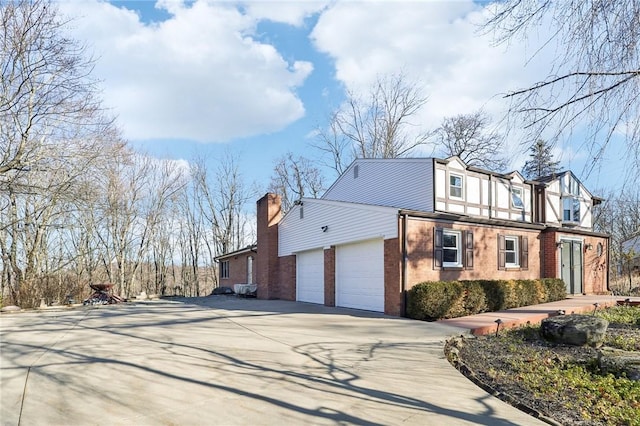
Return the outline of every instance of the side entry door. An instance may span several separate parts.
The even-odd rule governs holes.
[[[583,274],[583,261],[582,242],[570,240],[562,240],[561,257],[561,277],[567,288],[567,294],[579,294],[583,293],[583,284],[582,280]]]

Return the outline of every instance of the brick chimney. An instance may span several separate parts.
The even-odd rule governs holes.
[[[256,272],[256,281],[258,285],[257,294],[258,298],[263,299],[273,299],[280,298],[278,244],[278,224],[282,216],[281,203],[281,198],[278,194],[268,193],[257,201],[257,245]]]

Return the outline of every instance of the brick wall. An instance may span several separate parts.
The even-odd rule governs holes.
[[[540,242],[539,238],[540,231],[515,228],[509,229],[486,226],[453,223],[424,219],[410,219],[408,224],[407,247],[407,289],[418,283],[426,281],[468,280],[475,279],[530,279],[539,278],[541,273],[540,260]],[[473,232],[474,253],[474,264],[473,269],[469,270],[462,268],[448,268],[436,269],[433,262],[434,234],[434,227],[448,228],[456,230]],[[528,240],[528,269],[517,269],[498,270],[498,234],[517,237],[526,236]]]
[[[335,306],[335,246],[324,250],[324,294],[325,306]]]
[[[296,301],[296,256],[294,255],[279,257],[279,272],[278,276],[279,284],[279,299]]]
[[[256,260],[255,264],[256,274],[256,282],[258,286],[257,294],[260,299],[275,299],[280,297],[280,286],[278,250],[278,223],[281,217],[281,200],[279,195],[268,193],[257,201],[257,248],[259,255]]]
[[[393,238],[384,240],[384,286],[385,302],[384,313],[389,315],[400,316],[402,313],[403,295],[401,287],[401,268],[402,252],[399,238]]]
[[[541,233],[541,277],[548,278],[555,278],[559,276],[559,268],[558,261],[560,254],[558,247],[557,249],[556,231],[546,232]]]
[[[234,284],[248,283],[248,258],[252,256],[254,260],[253,267],[252,282],[256,283],[256,271],[255,269],[256,253],[250,252],[252,253],[243,253],[224,260],[229,262],[229,278],[220,278],[219,285],[233,288]]]

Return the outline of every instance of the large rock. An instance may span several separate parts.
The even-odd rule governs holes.
[[[610,373],[619,376],[623,375],[632,380],[640,381],[640,353],[636,352],[630,352],[613,348],[603,348],[598,351],[598,364],[603,373]]]
[[[545,319],[541,323],[541,334],[546,339],[558,343],[579,346],[586,346],[598,347],[603,344],[608,326],[608,321],[604,319],[593,316],[572,314],[573,315],[561,315]]]

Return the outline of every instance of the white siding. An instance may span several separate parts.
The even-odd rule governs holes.
[[[303,205],[295,205],[281,221],[278,228],[279,250],[279,256],[285,256],[308,250],[375,238],[396,238],[398,234],[398,212],[395,208],[349,203],[318,199],[302,199]],[[321,230],[324,226],[328,227],[326,233]],[[303,208],[303,214],[301,219],[300,212]]]
[[[480,199],[480,190],[481,192],[480,180],[478,177],[472,176],[467,176],[467,202],[475,204],[480,204],[481,200]]]
[[[445,198],[447,195],[446,171],[437,167],[436,172],[436,181],[435,185],[436,189],[436,198]],[[439,210],[443,207],[438,207]]]
[[[481,183],[482,193],[482,202],[483,206],[489,206],[489,180],[487,179],[483,179]]]
[[[546,198],[545,202],[546,218],[546,223],[551,224],[562,224],[572,226],[578,226],[587,229],[592,229],[593,223],[592,211],[593,203],[593,197],[584,186],[571,172],[567,171],[556,179],[550,182],[546,186]],[[564,222],[563,212],[564,208],[563,197],[574,198],[576,196],[580,203],[580,220],[578,223],[572,222]],[[578,186],[578,192],[573,195],[571,185],[572,180],[576,182]]]
[[[547,193],[546,199],[545,203],[546,203],[546,223],[556,224],[560,223],[562,217],[562,213],[563,209],[560,196],[559,195],[551,194]]]
[[[510,208],[511,203],[510,200],[511,199],[509,186],[507,181],[500,180],[496,182],[495,204],[498,208],[506,209]]]
[[[433,159],[428,158],[420,159],[359,159],[354,162],[323,195],[322,199],[385,206],[429,212],[434,211],[433,200]]]

